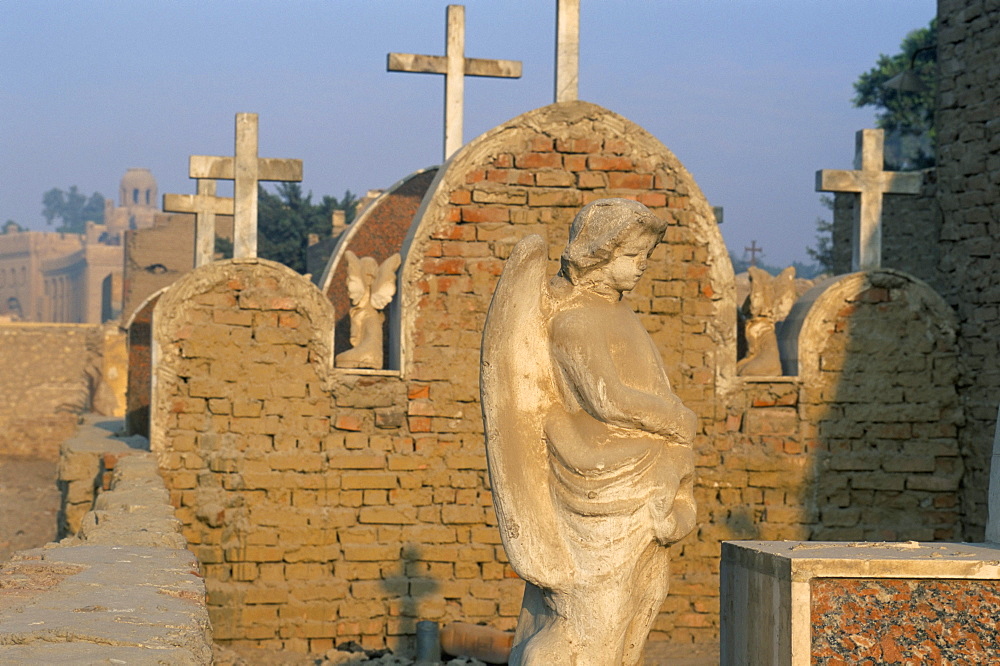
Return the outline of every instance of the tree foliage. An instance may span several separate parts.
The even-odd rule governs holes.
[[[891,56],[882,53],[872,69],[860,75],[854,86],[856,94],[852,101],[855,107],[872,106],[879,110],[876,116],[876,126],[886,131],[886,162],[892,170],[908,170],[926,168],[934,164],[934,110],[937,81],[936,55],[937,21],[935,17],[927,27],[915,30],[906,35],[900,46],[900,52]],[[904,72],[912,66],[914,75],[921,81],[922,90],[915,92],[901,91],[885,86],[891,78]]]
[[[89,198],[78,190],[77,186],[73,185],[66,192],[58,188],[54,188],[44,193],[42,201],[43,205],[43,215],[50,226],[57,219],[60,223],[55,231],[73,233],[85,233],[88,220],[103,225],[105,198],[95,191]]]
[[[312,192],[303,195],[300,183],[279,183],[274,194],[259,187],[258,214],[258,248],[260,256],[284,264],[301,273],[306,273],[306,251],[310,234],[315,234],[322,240],[329,237],[332,231],[331,217],[334,210],[344,210],[346,223],[352,221],[357,197],[347,190],[341,199],[327,195],[318,203],[312,203]]]
[[[834,259],[832,235],[833,222],[817,216],[816,221],[816,246],[806,248],[806,252],[819,267],[822,273],[834,273]],[[820,199],[822,204],[832,212],[834,207],[834,198],[829,195],[822,195]]]

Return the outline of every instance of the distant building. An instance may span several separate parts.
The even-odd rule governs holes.
[[[118,206],[111,200],[105,200],[105,224],[88,223],[84,234],[6,229],[0,237],[0,315],[10,320],[73,323],[99,323],[118,318],[122,308],[123,239],[125,231],[152,227],[159,215],[156,180],[147,168],[129,168],[121,180]]]

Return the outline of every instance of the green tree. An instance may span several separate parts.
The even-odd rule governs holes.
[[[89,220],[102,225],[104,221],[104,197],[96,192],[89,197],[79,192],[75,184],[66,191],[58,188],[54,188],[44,193],[42,201],[43,205],[43,215],[50,226],[57,219],[61,222],[55,231],[74,233],[84,233],[86,229],[86,224]]]
[[[21,232],[25,230],[22,226],[12,219],[8,219],[4,224],[0,233],[5,235],[7,234]]]
[[[887,132],[886,149],[886,163],[893,170],[909,170],[926,168],[934,165],[934,109],[937,84],[936,52],[937,22],[935,17],[927,27],[911,31],[902,41],[899,53],[891,56],[881,53],[874,68],[860,75],[854,86],[856,94],[852,101],[855,107],[872,106],[879,110],[876,116],[876,125]],[[912,68],[912,73],[920,82],[920,91],[900,90],[886,85],[892,78]]]
[[[806,252],[814,262],[818,265],[820,272],[833,273],[834,269],[833,245],[832,238],[833,222],[817,216],[816,221],[816,246],[806,248]],[[820,199],[821,203],[832,212],[834,207],[834,200],[832,196],[822,195]]]
[[[261,187],[259,191],[258,210],[259,256],[284,264],[301,273],[306,273],[306,252],[309,234],[316,234],[321,240],[330,236],[332,231],[331,216],[335,209],[345,210],[345,219],[349,223],[353,220],[354,208],[357,198],[348,190],[341,199],[327,195],[317,204],[312,203],[312,192],[303,195],[300,183],[279,183],[274,194]]]

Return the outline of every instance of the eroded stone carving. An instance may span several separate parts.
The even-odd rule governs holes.
[[[797,298],[795,272],[795,267],[787,267],[776,277],[752,265],[749,269],[750,291],[742,310],[746,318],[745,332],[747,343],[747,356],[737,363],[737,373],[742,376],[781,376],[782,369],[776,334],[776,324],[786,318]]]
[[[340,367],[381,369],[383,365],[383,326],[384,316],[380,311],[386,307],[396,293],[395,275],[401,260],[398,252],[387,258],[381,265],[372,257],[359,258],[349,249],[346,253],[348,264],[347,290],[352,303],[350,314],[351,329],[350,340],[352,348],[336,355],[336,365]]]
[[[660,354],[636,314],[621,298],[641,277],[650,253],[662,237],[667,224],[639,203],[622,199],[603,199],[583,207],[573,222],[559,275],[546,283],[547,244],[540,236],[529,236],[515,246],[495,291],[483,334],[481,387],[491,488],[503,543],[513,568],[527,582],[510,665],[632,665],[640,663],[646,638],[668,589],[668,546],[687,535],[695,525],[692,440],[698,421],[671,390]]]

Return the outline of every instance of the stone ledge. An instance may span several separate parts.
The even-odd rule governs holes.
[[[118,461],[110,489],[99,496],[94,510],[84,515],[83,528],[77,536],[18,554],[0,567],[0,663],[99,663],[118,659],[131,664],[209,664],[212,660],[212,643],[204,583],[195,557],[185,546],[152,454],[138,451]]]

